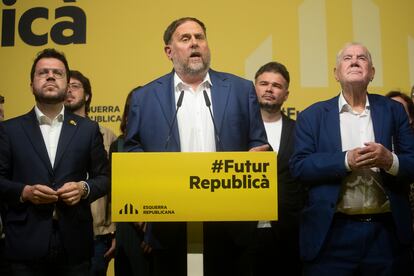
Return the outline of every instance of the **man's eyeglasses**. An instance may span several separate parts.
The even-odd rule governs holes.
[[[80,83],[70,83],[68,84],[68,88],[69,88],[73,90],[77,90],[83,88],[82,84]]]
[[[65,77],[66,75],[65,71],[60,69],[43,68],[38,71],[35,72],[35,76],[39,78],[46,78],[49,76],[49,72],[52,72],[53,77],[57,79],[61,79]]]

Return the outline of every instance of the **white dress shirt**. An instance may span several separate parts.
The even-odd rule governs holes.
[[[184,95],[182,104],[177,114],[177,121],[179,133],[181,152],[216,152],[216,146],[214,128],[213,122],[204,98],[203,91],[204,89],[206,91],[212,104],[211,95],[211,89],[212,85],[208,72],[201,84],[197,88],[195,92],[191,86],[183,82],[175,72],[174,76],[175,100],[177,102],[181,91],[184,91]],[[212,112],[214,107],[211,104]]]
[[[37,119],[39,123],[43,138],[48,154],[52,168],[54,164],[58,143],[61,131],[64,118],[64,105],[59,114],[54,118],[50,118],[43,114],[37,106],[35,106],[35,111]]]
[[[379,172],[379,168],[372,168],[368,169],[361,169],[353,171],[343,180],[342,187],[337,206],[337,211],[348,214],[362,214],[381,213],[390,211],[389,201],[382,186],[382,180]],[[346,101],[342,93],[339,97],[340,127],[342,147],[343,151],[348,151],[353,149],[359,147],[365,147],[364,143],[369,142],[375,142],[375,137],[371,115],[371,109],[367,95],[365,109],[360,113],[355,112],[352,108]],[[388,172],[394,174],[398,173],[398,158],[393,153],[393,165]],[[347,152],[344,161],[347,168],[350,172],[350,168],[347,159],[348,152]]]

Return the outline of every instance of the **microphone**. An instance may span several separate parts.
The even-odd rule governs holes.
[[[184,95],[184,90],[182,90],[177,101],[175,114],[174,115],[172,123],[170,126],[169,131],[168,137],[167,137],[165,146],[165,150],[167,149],[172,135],[172,131],[174,126],[177,119],[177,115],[178,111],[182,104]]]
[[[203,90],[203,93],[206,105],[208,107],[209,111],[213,124],[214,128],[214,132],[216,140],[219,146],[219,150],[221,150],[223,149],[219,135],[216,125],[214,117],[211,110],[211,103],[207,93],[206,90]]]

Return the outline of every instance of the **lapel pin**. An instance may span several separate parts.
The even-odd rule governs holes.
[[[72,125],[76,126],[77,124],[74,120],[70,120],[69,123]]]

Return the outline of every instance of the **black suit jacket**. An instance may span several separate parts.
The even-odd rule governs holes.
[[[6,229],[6,250],[8,258],[18,261],[34,261],[43,257],[48,253],[49,240],[53,229],[52,218],[54,208],[57,212],[59,229],[63,245],[70,263],[75,263],[87,260],[91,257],[93,248],[93,239],[92,218],[90,208],[90,203],[108,192],[109,186],[109,165],[99,129],[98,124],[89,119],[78,116],[65,111],[63,123],[56,154],[54,166],[51,165],[34,109],[28,113],[6,121],[0,124],[0,195],[6,202],[8,208],[5,219]],[[21,203],[20,196],[25,185],[44,184],[56,190],[67,182],[85,180],[90,186],[90,196],[71,207],[60,201],[54,204],[46,204],[36,205],[29,202]]]
[[[278,221],[271,221],[272,230],[278,242],[295,249],[298,242],[299,215],[304,205],[305,195],[305,191],[300,182],[291,175],[289,165],[289,161],[294,151],[295,121],[291,119],[282,113],[282,128],[280,144],[277,156],[278,208]],[[249,230],[243,232],[243,234],[238,241],[240,245],[247,246],[249,245],[255,232],[257,229],[257,221],[253,222],[242,222]]]
[[[290,224],[298,224],[298,219],[301,209],[303,208],[305,195],[301,185],[298,181],[294,179],[290,172],[289,165],[289,160],[294,151],[294,137],[295,121],[289,118],[282,113],[282,129],[279,150],[277,157],[278,185],[278,206],[279,224],[285,223]],[[272,222],[273,226],[275,226],[277,222]]]

